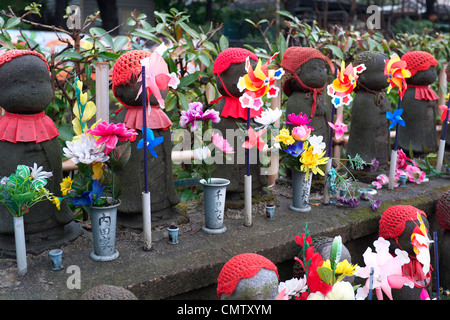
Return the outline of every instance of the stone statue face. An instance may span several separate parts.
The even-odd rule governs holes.
[[[360,74],[358,81],[363,85],[369,89],[374,90],[382,90],[386,89],[389,85],[388,80],[387,82],[387,77],[384,73],[385,61],[387,58],[384,54],[373,52],[374,56],[371,59],[364,63],[367,69]]]
[[[132,77],[130,83],[116,87],[116,96],[124,103],[129,106],[138,106],[136,107],[142,106],[142,92],[137,99],[136,97],[142,84],[139,82],[137,77]],[[150,96],[150,105],[159,105],[157,100],[152,93]],[[167,96],[168,90],[165,90],[160,92],[163,99]]]
[[[408,84],[417,85],[429,85],[435,82],[437,78],[437,72],[435,67],[431,66],[429,69],[422,71],[418,71],[413,77],[406,79],[406,80]]]
[[[313,88],[321,88],[326,85],[328,79],[327,70],[325,66],[325,62],[321,59],[315,58],[306,62],[297,70],[297,74],[300,80],[307,86]],[[305,91],[295,79],[292,79],[290,82],[292,91]]]
[[[216,84],[219,92],[224,96],[229,96],[228,92],[234,97],[238,98],[245,92],[241,92],[237,87],[238,82],[240,77],[245,75],[247,73],[245,69],[245,63],[231,63],[229,67],[224,71],[220,74],[221,82],[218,76],[216,76]],[[254,69],[258,63],[250,58],[250,63]],[[223,84],[226,86],[226,90],[224,89]]]
[[[4,64],[0,67],[0,106],[8,112],[22,114],[34,114],[43,111],[51,102],[53,98],[53,94],[50,76],[46,64],[39,57],[32,55],[23,55],[12,60]]]

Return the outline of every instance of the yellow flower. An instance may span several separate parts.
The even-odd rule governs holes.
[[[60,184],[61,191],[64,196],[70,193],[73,181],[72,180],[70,177],[65,177],[61,183]]]
[[[83,95],[86,96],[86,94],[82,94],[80,101],[83,106],[85,104],[84,110],[82,112],[82,116],[81,121],[85,122],[89,120],[95,115],[97,110],[96,107],[95,102],[91,101],[86,102],[87,98],[87,97],[83,98]],[[75,116],[79,121],[80,119],[80,115],[81,107],[79,107],[78,102],[75,102],[74,109],[73,107],[73,112]]]
[[[319,167],[319,165],[326,164],[329,159],[328,157],[324,157],[326,151],[322,151],[321,153],[317,154],[313,153],[313,146],[308,146],[308,142],[305,142],[303,148],[305,150],[301,155],[299,160],[302,164],[300,170],[306,172],[305,179],[306,181],[309,177],[309,171],[311,170],[314,175],[318,173],[324,177],[324,173]]]
[[[93,176],[92,177],[97,180],[101,180],[100,179],[103,175],[103,171],[102,169],[103,163],[99,162],[96,162],[92,167],[93,172]]]
[[[350,264],[347,259],[344,260],[340,262],[339,262],[336,268],[336,274],[350,277],[351,276],[355,273],[358,268],[358,264]],[[325,267],[331,270],[331,266],[329,258],[323,263],[322,267]]]
[[[283,143],[287,145],[291,145],[291,144],[295,143],[295,140],[291,135],[289,131],[289,129],[281,129],[278,136],[274,139],[278,142],[279,142]]]
[[[59,211],[60,209],[60,203],[61,205],[60,200],[58,197],[53,196],[52,199],[53,204],[55,204],[55,206],[56,206]]]

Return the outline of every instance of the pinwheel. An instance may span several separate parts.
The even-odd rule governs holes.
[[[416,225],[411,236],[411,242],[413,246],[413,249],[417,259],[423,266],[423,276],[426,276],[430,270],[430,260],[431,262],[429,244],[433,242],[428,236],[428,232],[422,219],[420,214],[418,212],[417,217],[418,222],[419,220],[419,225]]]
[[[443,163],[445,149],[446,139],[447,126],[448,126],[450,110],[450,101],[449,94],[447,94],[448,103],[446,107],[446,105],[440,105],[439,108],[442,111],[441,116],[442,126],[443,126],[439,145],[438,156],[436,168],[437,171],[441,171]]]
[[[406,90],[407,86],[406,79],[411,77],[411,72],[406,69],[407,65],[406,61],[402,61],[398,56],[398,55],[394,53],[389,60],[385,60],[385,68],[384,73],[388,78],[389,86],[387,94],[389,94],[394,87],[398,87],[398,91],[401,98],[402,99]]]
[[[143,128],[143,130],[146,130],[146,141],[145,146],[148,151],[155,157],[158,158],[158,156],[155,150],[154,149],[155,147],[163,142],[163,138],[162,136],[155,138],[152,130],[148,128]],[[138,142],[137,149],[141,149],[144,148],[144,139],[142,139]]]
[[[329,126],[335,131],[335,136],[336,140],[340,140],[344,135],[344,133],[348,132],[348,129],[346,124],[344,124],[341,120],[343,115],[339,114],[334,124],[330,122],[328,122]]]
[[[263,151],[265,144],[264,140],[260,136],[265,133],[267,129],[258,130],[260,131],[255,132],[251,126],[248,131],[248,140],[243,143],[242,147],[248,149],[250,149],[256,146],[258,150]]]
[[[388,77],[387,81],[389,82],[388,93],[395,87],[398,87],[398,92],[399,96],[398,103],[398,108],[393,113],[387,112],[386,115],[388,119],[392,122],[389,128],[396,127],[396,131],[394,148],[391,152],[390,170],[389,179],[389,189],[393,189],[394,187],[395,170],[397,159],[398,131],[398,124],[405,126],[403,119],[400,116],[403,111],[401,108],[401,101],[405,93],[407,87],[406,78],[411,77],[411,72],[405,68],[407,68],[407,63],[399,58],[397,54],[393,53],[390,60],[385,60],[385,67],[384,74]]]
[[[364,64],[359,65],[355,68],[351,63],[345,68],[345,62],[342,60],[340,72],[338,69],[337,72],[337,77],[332,83],[327,86],[327,91],[328,95],[332,97],[332,103],[334,106],[336,108],[342,105],[348,105],[352,100],[351,94],[356,86],[359,75],[357,75],[367,69]]]

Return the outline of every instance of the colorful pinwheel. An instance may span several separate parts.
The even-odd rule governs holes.
[[[145,129],[146,133],[146,147],[153,156],[157,158],[158,156],[154,148],[155,147],[163,142],[163,138],[162,136],[155,138],[152,130],[148,128],[143,128],[143,132]],[[141,139],[138,143],[137,149],[142,149],[144,146],[144,139]]]
[[[242,147],[248,149],[250,149],[256,146],[262,152],[265,145],[265,144],[264,140],[260,136],[265,133],[267,129],[263,129],[255,132],[251,126],[248,130],[248,140],[243,143]]]
[[[336,140],[340,140],[344,135],[344,133],[348,132],[348,128],[347,125],[342,122],[342,116],[343,115],[339,114],[334,124],[330,122],[328,122],[329,126],[335,131],[335,136]]]
[[[410,71],[406,69],[407,65],[406,61],[402,61],[398,56],[398,55],[394,53],[389,60],[385,60],[385,67],[384,74],[388,77],[387,81],[389,82],[388,94],[393,87],[398,87],[398,92],[402,100],[407,87],[406,79],[411,77]]]
[[[387,110],[386,115],[387,119],[391,121],[391,126],[390,124],[389,129],[391,129],[399,124],[403,126],[405,126],[405,122],[404,121],[401,117],[402,112],[403,114],[403,109],[397,109],[392,113],[388,111]]]
[[[342,105],[348,105],[352,100],[351,94],[356,86],[359,72],[360,73],[367,69],[363,63],[355,67],[350,63],[346,68],[343,60],[341,64],[341,69],[337,71],[337,77],[331,84],[327,86],[327,91],[328,95],[332,97],[332,103],[336,108]]]
[[[265,95],[270,98],[278,96],[280,89],[274,85],[275,79],[280,79],[284,74],[284,70],[280,68],[276,70],[269,70],[268,66],[279,53],[275,53],[263,66],[261,60],[259,60],[255,69],[251,66],[249,57],[246,59],[245,68],[247,74],[239,78],[238,86],[239,90],[244,93],[239,99],[243,108],[251,108],[258,110],[263,105],[262,98]]]

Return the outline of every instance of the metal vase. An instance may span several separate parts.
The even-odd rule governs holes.
[[[119,256],[119,252],[115,249],[116,231],[117,212],[117,208],[120,204],[120,202],[117,204],[105,207],[97,207],[89,206],[94,248],[90,255],[91,259],[95,261],[111,261],[115,259]]]
[[[205,225],[201,227],[203,231],[210,234],[217,234],[222,233],[226,231],[226,227],[223,225],[225,204],[226,192],[227,185],[231,182],[229,180],[220,178],[211,178],[208,182],[204,179],[201,179],[200,182],[203,186],[204,201],[205,221]]]
[[[310,191],[312,178],[312,174],[311,171],[307,180],[305,180],[305,174],[307,173],[295,170],[292,170],[292,179],[293,201],[289,208],[291,211],[298,212],[308,212],[311,210],[311,206],[309,204]]]

